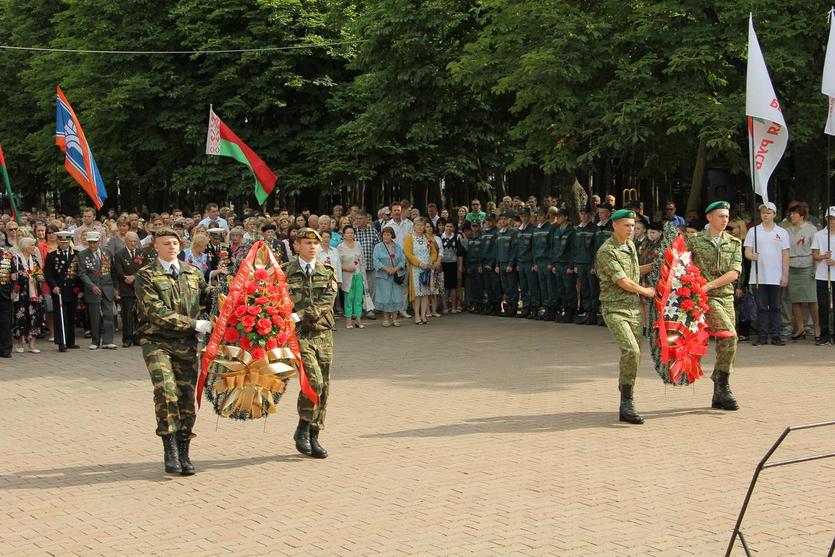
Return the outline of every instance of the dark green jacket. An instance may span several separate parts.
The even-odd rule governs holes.
[[[568,266],[571,262],[571,248],[573,236],[573,228],[569,224],[562,228],[558,225],[552,225],[550,231],[551,236],[550,239],[549,262],[553,265]]]
[[[539,228],[533,224],[532,253],[534,261],[547,261],[549,256],[550,238],[550,223],[546,222]]]
[[[572,241],[572,261],[571,266],[580,265],[590,265],[594,263],[595,251],[595,239],[598,228],[592,221],[585,226],[579,225],[575,226]]]
[[[496,250],[497,254],[496,259],[498,265],[503,270],[508,266],[514,266],[515,250],[517,241],[518,231],[512,228],[508,228],[503,232],[498,230],[496,238]]]
[[[481,257],[481,263],[483,267],[488,267],[493,268],[496,266],[497,256],[497,239],[498,233],[496,228],[493,228],[487,231],[483,231],[481,237],[482,240],[480,253]]]
[[[532,242],[533,238],[533,230],[537,227],[533,224],[529,222],[525,229],[518,229],[516,238],[514,258],[514,265],[522,263],[530,264],[533,260]]]

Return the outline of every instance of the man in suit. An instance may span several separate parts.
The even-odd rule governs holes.
[[[56,318],[54,341],[58,346],[60,352],[65,352],[68,348],[73,349],[80,348],[75,339],[75,334],[78,279],[78,267],[77,254],[70,246],[71,232],[61,231],[56,233],[58,240],[57,250],[47,253],[44,268],[44,275],[51,292]],[[61,313],[58,308],[63,308]]]
[[[114,331],[114,321],[113,314],[114,294],[113,281],[111,273],[111,256],[100,247],[100,234],[94,231],[86,233],[87,248],[81,251],[78,256],[78,264],[79,276],[84,286],[84,298],[88,307],[91,326],[92,343],[89,348],[94,351],[100,347],[107,349],[114,349],[118,347],[113,343]]]
[[[125,247],[115,253],[113,263],[113,278],[116,284],[121,301],[121,314],[123,347],[129,347],[139,342],[135,334],[136,322],[136,298],[134,284],[136,272],[143,266],[143,257],[138,248],[139,240],[138,235],[128,231],[125,235]]]

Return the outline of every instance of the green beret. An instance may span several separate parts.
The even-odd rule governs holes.
[[[304,227],[299,229],[296,233],[296,240],[307,239],[318,240],[319,242],[323,241],[318,231],[308,227]]]
[[[716,201],[707,206],[704,214],[708,214],[715,210],[720,209],[730,209],[730,204],[725,201]]]
[[[164,237],[175,237],[182,245],[182,239],[180,235],[177,231],[172,228],[166,227],[161,227],[155,231],[153,235],[155,240]]]
[[[611,219],[612,221],[616,221],[625,218],[629,218],[634,219],[636,218],[636,214],[634,211],[626,209],[619,209],[612,214]]]

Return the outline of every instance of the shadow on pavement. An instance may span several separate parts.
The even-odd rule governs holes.
[[[527,433],[567,431],[580,429],[640,427],[619,422],[617,412],[613,411],[598,411],[596,412],[573,412],[536,415],[519,415],[486,417],[469,419],[459,423],[361,436],[365,438],[441,437],[469,435],[485,433]],[[648,421],[656,419],[690,415],[710,415],[718,412],[707,408],[688,408],[640,412]]]
[[[175,481],[182,476],[166,475],[163,469],[162,454],[157,462],[118,463],[99,465],[88,465],[50,469],[23,471],[13,474],[0,475],[0,490],[51,489],[127,481],[148,481],[158,483]],[[302,460],[306,457],[295,455],[276,455],[248,458],[221,460],[206,460],[192,459],[198,474],[212,470],[221,470],[277,462],[292,462]]]

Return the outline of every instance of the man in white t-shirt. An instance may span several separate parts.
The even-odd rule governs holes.
[[[835,261],[832,257],[832,247],[835,242],[835,206],[827,208],[826,217],[827,226],[814,235],[811,248],[813,260],[816,262],[815,271],[817,290],[818,311],[820,327],[820,334],[816,339],[816,346],[823,346],[835,343],[835,338],[829,328],[829,321],[830,307],[835,301],[835,297],[831,282],[835,277]]]
[[[744,244],[744,253],[746,258],[753,262],[750,275],[750,284],[753,288],[758,306],[759,338],[752,345],[767,344],[770,336],[772,345],[782,346],[786,343],[779,337],[782,323],[781,310],[781,291],[788,283],[790,244],[788,232],[775,224],[776,206],[770,202],[765,202],[758,208],[762,223],[747,234]]]

